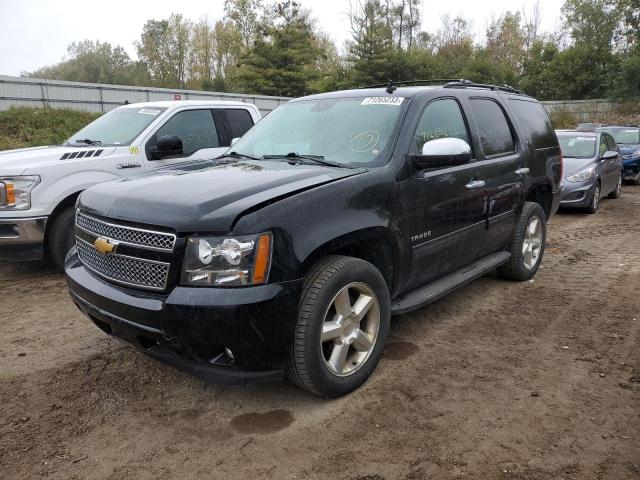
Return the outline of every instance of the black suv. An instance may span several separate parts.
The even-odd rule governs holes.
[[[218,159],[186,163],[139,176],[93,186],[80,195],[76,212],[76,246],[66,258],[66,275],[74,302],[101,329],[165,361],[213,382],[240,384],[270,381],[286,375],[298,386],[324,396],[340,396],[358,387],[371,375],[383,353],[391,316],[416,309],[497,267],[503,277],[523,281],[533,277],[543,259],[547,219],[557,210],[562,161],[558,140],[540,103],[513,89],[459,81],[440,86],[370,88],[321,94],[294,100],[271,112]]]

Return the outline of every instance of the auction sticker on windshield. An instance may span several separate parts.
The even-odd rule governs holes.
[[[368,97],[363,99],[360,105],[387,105],[398,106],[402,104],[404,100],[404,97],[394,97],[388,96],[390,97]]]

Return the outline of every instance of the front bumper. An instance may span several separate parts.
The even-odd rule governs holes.
[[[297,315],[298,302],[302,287],[302,280],[242,288],[200,288],[176,287],[167,295],[152,294],[120,288],[95,277],[84,268],[74,248],[68,255],[65,266],[66,278],[73,301],[99,328],[156,358],[212,383],[240,385],[271,382],[281,379],[290,351]],[[232,352],[233,360],[225,353],[225,348]]]
[[[44,239],[47,217],[34,217],[30,218],[0,218],[0,262],[39,260],[43,259],[44,245]]]
[[[595,188],[596,183],[593,178],[585,182],[581,182],[575,183],[563,181],[560,190],[560,207],[578,208],[587,207],[590,205],[593,191]]]
[[[624,165],[624,180],[629,181],[636,181],[636,182],[640,181],[640,161],[634,161],[632,162],[626,162]]]

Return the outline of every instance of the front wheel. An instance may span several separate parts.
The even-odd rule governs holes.
[[[538,203],[526,202],[519,217],[512,236],[510,250],[511,254],[510,261],[498,268],[498,272],[502,277],[519,281],[530,280],[536,273],[541,263],[544,253],[546,238],[546,216],[544,211]]]
[[[389,329],[390,319],[390,301],[388,287],[380,272],[368,262],[357,258],[341,256],[329,256],[314,266],[306,278],[300,303],[295,334],[287,370],[287,377],[300,387],[325,397],[337,397],[353,391],[365,382],[376,367],[382,354]]]
[[[591,199],[589,206],[586,211],[591,214],[595,214],[598,210],[600,202],[601,192],[601,187],[599,181],[598,181],[595,186]]]
[[[54,264],[60,269],[64,269],[64,261],[67,254],[74,244],[74,208],[68,208],[56,216],[48,231],[47,238],[47,243],[49,255]]]

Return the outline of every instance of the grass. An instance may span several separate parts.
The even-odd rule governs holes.
[[[99,114],[67,109],[52,109],[21,107],[12,107],[8,110],[0,112],[0,150],[28,147],[59,144],[86,125],[101,115]]]

